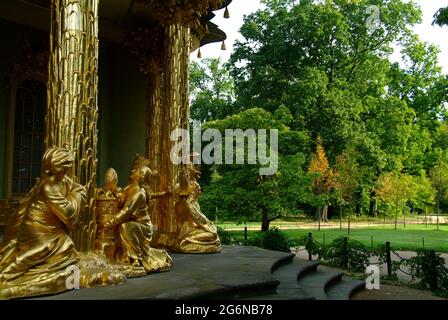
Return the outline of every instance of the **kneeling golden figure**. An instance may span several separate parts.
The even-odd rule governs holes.
[[[153,228],[149,214],[148,207],[148,195],[144,187],[151,175],[151,169],[146,166],[134,166],[130,176],[130,183],[123,191],[123,204],[119,212],[112,216],[110,220],[104,223],[104,229],[111,229],[117,228],[117,239],[115,243],[116,248],[115,255],[115,259],[119,262],[129,264],[136,268],[143,267],[146,273],[150,273],[160,271],[168,271],[171,267],[173,261],[165,250],[155,249],[150,246],[153,232]]]
[[[216,253],[221,251],[221,243],[218,235],[216,226],[202,213],[198,200],[201,190],[200,186],[197,180],[200,176],[200,171],[193,164],[187,170],[183,170],[181,183],[174,188],[178,193],[180,197],[180,201],[176,204],[176,211],[182,218],[182,223],[178,231],[178,252],[187,253]]]

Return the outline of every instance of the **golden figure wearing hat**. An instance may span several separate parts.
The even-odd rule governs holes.
[[[144,186],[148,181],[154,172],[147,166],[145,162],[141,163],[141,158],[137,157],[130,175],[130,184],[123,191],[122,205],[119,212],[103,225],[107,229],[117,228],[117,233],[115,259],[119,262],[129,264],[136,268],[143,267],[146,273],[169,270],[172,264],[172,260],[165,250],[155,249],[150,246],[153,232],[153,228],[149,214],[148,202],[150,196]]]
[[[202,213],[198,201],[201,190],[199,183],[197,181],[200,177],[200,170],[191,163],[187,170],[183,170],[182,174],[183,176],[180,184],[175,189],[181,197],[180,201],[177,205],[177,212],[181,217],[183,222],[178,231],[178,251],[184,253],[215,253],[221,251],[221,243],[218,235],[216,226]]]
[[[72,151],[66,148],[54,147],[47,150],[43,157],[43,175],[24,199],[7,227],[2,245],[0,245],[0,298],[13,298],[58,293],[68,290],[66,282],[72,274],[72,270],[68,267],[77,266],[81,269],[86,265],[91,265],[90,260],[98,260],[97,266],[101,264],[99,260],[87,255],[81,257],[75,250],[73,242],[67,232],[77,224],[82,209],[86,200],[86,189],[68,176],[67,172],[71,169],[74,158]],[[123,276],[110,270],[96,269],[92,272],[88,267],[81,271],[80,280],[81,286],[88,287],[92,284],[97,285],[119,283],[125,280]],[[84,258],[84,262],[78,264]]]

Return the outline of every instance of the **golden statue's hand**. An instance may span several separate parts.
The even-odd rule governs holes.
[[[164,192],[164,196],[169,196],[173,194],[174,192],[174,191],[172,186],[168,186],[167,190]]]
[[[106,229],[112,228],[115,227],[115,222],[112,220],[108,220],[110,221],[106,221],[103,225],[103,228]]]
[[[78,198],[82,203],[86,203],[88,199],[87,194],[86,188],[84,186],[80,185],[75,185],[72,190],[70,190],[69,194]]]

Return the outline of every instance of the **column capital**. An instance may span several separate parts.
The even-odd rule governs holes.
[[[138,59],[137,61],[140,71],[146,74],[150,73],[151,74],[162,71],[162,54],[164,46],[164,31],[162,26],[154,26],[152,27],[142,27],[130,32],[125,36],[124,43],[125,47]]]
[[[209,9],[218,9],[222,4],[222,0],[134,0],[135,2],[143,4],[153,9],[156,18],[160,24],[165,26],[167,25],[180,23],[185,26],[194,27],[200,24],[199,19],[202,15],[206,14]]]

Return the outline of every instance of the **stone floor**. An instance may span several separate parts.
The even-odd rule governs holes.
[[[429,300],[437,299],[430,292],[401,287],[382,285],[380,290],[363,290],[363,284],[358,280],[352,280],[344,276],[342,271],[318,265],[315,261],[307,261],[305,256],[291,254],[266,250],[257,247],[231,246],[223,246],[222,252],[218,254],[171,254],[175,264],[170,272],[152,274],[145,277],[130,279],[123,285],[69,291],[58,295],[33,298],[39,300],[102,300],[117,299],[150,300],[233,299],[290,300],[305,299],[330,300],[346,300],[350,298],[357,300],[397,300],[406,299]],[[402,252],[404,257],[408,258],[415,253]]]
[[[271,275],[271,268],[282,260],[291,258],[291,254],[266,250],[255,247],[229,246],[224,246],[222,252],[218,254],[172,254],[174,262],[172,270],[168,272],[151,274],[145,277],[129,279],[124,285],[75,290],[57,295],[35,298],[36,299],[63,300],[81,299],[85,300],[120,299],[192,299],[205,298],[209,299],[220,298],[236,299],[249,296],[275,292],[275,288],[280,283]]]

